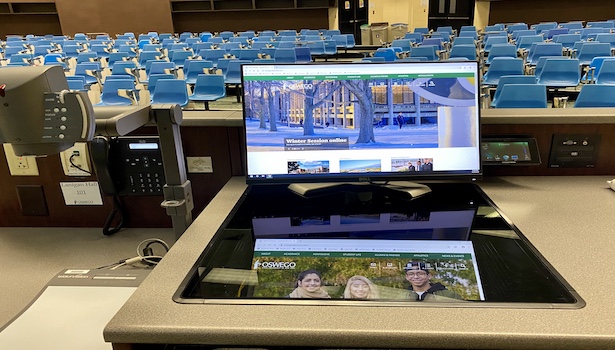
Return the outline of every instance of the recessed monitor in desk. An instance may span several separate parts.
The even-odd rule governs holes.
[[[444,62],[366,63],[304,64],[252,64],[242,65],[244,108],[247,154],[247,182],[255,184],[277,183],[362,182],[385,180],[475,179],[481,175],[478,71],[477,62],[450,61]]]
[[[424,306],[487,307],[540,308],[577,308],[585,305],[582,299],[473,183],[440,182],[431,184],[431,193],[410,200],[378,193],[368,202],[348,202],[344,193],[333,191],[322,196],[306,197],[294,195],[284,184],[266,186],[250,185],[173,297],[180,303],[317,305]],[[361,294],[360,290],[373,292]]]

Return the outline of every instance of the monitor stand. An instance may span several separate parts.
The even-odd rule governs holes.
[[[353,194],[361,201],[368,201],[372,199],[373,195],[377,193],[385,196],[389,196],[409,200],[431,192],[431,188],[426,185],[408,181],[391,181],[380,183],[369,182],[347,183],[293,183],[288,186],[289,190],[303,197],[309,198],[334,194],[339,193]]]

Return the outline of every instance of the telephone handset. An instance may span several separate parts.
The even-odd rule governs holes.
[[[165,183],[164,171],[158,136],[119,137],[110,139],[98,136],[91,143],[91,154],[94,168],[102,192],[109,195],[162,195],[162,189]]]
[[[91,141],[90,148],[90,152],[94,170],[96,174],[100,188],[101,188],[102,192],[108,195],[115,195],[119,194],[118,188],[120,184],[116,181],[118,180],[113,178],[111,174],[109,154],[109,142],[107,137],[97,136]]]

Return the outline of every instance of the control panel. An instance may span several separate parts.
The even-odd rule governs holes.
[[[600,141],[600,135],[596,134],[554,134],[551,146],[549,161],[549,167],[554,168],[591,168],[595,167],[598,156],[598,148]]]
[[[92,139],[95,127],[92,107],[84,93],[63,91],[59,93],[45,93],[44,98],[44,108],[45,112],[43,126],[42,137],[42,142],[65,142],[86,141]]]

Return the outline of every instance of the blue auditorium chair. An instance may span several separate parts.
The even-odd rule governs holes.
[[[499,97],[495,104],[495,108],[547,108],[547,90],[544,85],[536,84],[507,84],[503,86]]]
[[[544,38],[540,35],[526,35],[519,37],[517,41],[516,42],[516,49],[521,52],[530,50],[533,44],[537,43],[544,42]]]
[[[491,85],[495,86],[498,85],[500,77],[507,75],[523,75],[524,68],[524,64],[522,58],[497,57],[493,59],[493,60],[483,78],[483,85]]]
[[[546,86],[559,88],[564,87],[577,87],[580,83],[581,75],[579,67],[579,59],[561,58],[547,58],[544,66],[538,75],[537,73],[538,83]]]
[[[615,107],[615,99],[612,97],[615,96],[615,85],[584,84],[581,89],[574,104],[574,108],[585,107]]]
[[[67,70],[68,69],[67,60],[65,56],[63,54],[59,53],[51,53],[44,56],[43,63],[45,65],[59,65],[63,67],[63,69]]]
[[[230,85],[234,85],[236,89],[237,102],[241,102],[241,65],[248,63],[252,63],[250,61],[242,60],[234,60],[230,61],[228,67],[224,76],[224,80],[225,84]],[[276,59],[276,63],[280,63],[277,61]]]
[[[335,41],[333,40],[324,40],[325,50],[324,56],[332,56],[337,54],[337,46]]]
[[[356,44],[356,42],[353,34],[344,34],[347,38],[347,43],[346,48],[354,48]]]
[[[186,39],[193,37],[192,33],[188,32],[182,32],[179,36],[178,40],[180,41],[178,42],[185,42]]]
[[[96,62],[98,61],[98,56],[96,52],[88,51],[83,51],[85,52],[80,52],[77,57],[77,63]]]
[[[472,44],[468,45],[461,44],[457,45],[453,45],[450,51],[449,58],[456,58],[463,57],[468,59],[469,60],[476,60],[477,58],[477,54],[476,47]]]
[[[440,26],[436,28],[436,33],[440,33],[444,35],[442,36],[449,37],[453,35],[453,30],[452,26]]]
[[[307,63],[312,62],[312,57],[311,52],[309,47],[305,46],[300,46],[294,48],[297,60],[297,63]],[[241,56],[240,59],[242,59]]]
[[[499,82],[496,89],[494,93],[493,99],[490,104],[490,107],[495,107],[496,102],[499,98],[502,89],[504,85],[509,84],[537,84],[537,79],[535,75],[508,75],[500,77]]]
[[[185,80],[181,79],[161,79],[156,82],[155,87],[151,96],[151,104],[176,104],[183,108],[188,104],[189,100],[188,95],[189,97],[187,86]]]
[[[445,49],[445,44],[443,38],[439,37],[431,36],[433,37],[423,39],[421,46],[427,46],[431,45],[432,46],[436,46],[437,50],[441,51]]]
[[[147,61],[152,60],[159,60],[163,58],[163,54],[161,52],[157,51],[144,51],[139,54],[137,61],[138,61],[138,68],[141,69],[145,69],[145,65]]]
[[[209,102],[217,100],[226,96],[226,87],[223,75],[209,74],[199,74],[196,79],[193,93],[189,97],[189,101],[204,102],[206,110],[209,110]]]
[[[378,48],[374,53],[374,57],[380,57],[384,58],[384,61],[391,62],[397,61],[397,57],[396,53],[393,48]]]
[[[66,76],[66,77],[68,84],[70,90],[87,91],[85,78],[82,76]]]
[[[245,60],[230,60],[227,69],[224,75],[225,84],[234,85],[241,84],[241,65],[248,63],[251,63],[251,61]]]
[[[426,57],[428,61],[438,61],[437,47],[432,45],[422,45],[420,46],[414,47],[410,53],[410,57]]]
[[[611,49],[610,44],[606,43],[594,42],[585,42],[580,48],[576,57],[578,58],[581,65],[589,65],[594,57],[605,56],[611,56]]]
[[[137,105],[137,91],[135,88],[134,81],[129,79],[118,79],[108,80],[107,78],[101,92],[100,101],[96,106],[117,106]],[[126,90],[131,97],[128,98],[119,95],[119,90]]]
[[[512,32],[511,36],[512,40],[516,42],[518,39],[519,38],[523,36],[529,36],[538,35],[537,31],[534,29],[526,29],[522,30],[517,30],[513,32]]]
[[[213,62],[205,60],[187,60],[184,66],[184,76],[187,84],[192,85],[196,83],[197,77],[201,74],[205,74],[205,71],[213,68]]]
[[[92,62],[88,63],[80,63],[76,64],[75,69],[74,76],[83,76],[85,79],[87,87],[88,86],[95,83],[100,83],[100,79],[101,69],[100,62]]]
[[[310,41],[306,44],[307,46],[310,50],[312,56],[319,56],[324,54],[325,52],[325,45],[324,41],[319,39],[319,40]]]
[[[527,58],[527,63],[532,66],[535,66],[537,63],[539,58],[543,56],[563,56],[563,45],[559,43],[546,42],[544,43],[538,43],[530,49]]]
[[[402,52],[406,52],[409,53],[412,49],[412,44],[410,39],[396,39],[391,42],[391,47],[397,47],[401,48]]]
[[[572,30],[579,29],[583,29],[583,22],[579,21],[572,21],[570,22],[562,23],[561,22],[559,26],[563,28],[567,28],[571,31]]]
[[[602,65],[605,60],[610,60],[615,59],[615,57],[611,56],[599,56],[593,58],[589,65],[585,70],[585,73],[581,80],[585,83],[595,83],[595,77],[599,74]]]
[[[150,97],[153,93],[156,85],[157,85],[158,81],[168,79],[176,79],[176,75],[167,73],[162,73],[160,74],[150,74],[148,81],[147,88],[150,94]]]
[[[615,34],[613,33],[601,33],[596,36],[595,40],[596,42],[607,43],[611,46],[611,50],[615,50]]]
[[[406,33],[403,38],[404,39],[410,40],[412,42],[419,44],[421,43],[423,39],[423,35],[420,33],[415,32],[413,33]]]
[[[225,57],[226,52],[225,50],[217,49],[206,49],[198,52],[198,55],[204,59],[213,62],[214,66],[217,66],[218,60]]]
[[[107,61],[107,66],[112,67],[115,62],[128,60],[130,56],[129,53],[125,52],[110,52]]]
[[[192,51],[180,50],[173,50],[169,52],[169,60],[174,63],[179,68],[183,68],[184,64],[184,62],[188,59],[192,59],[193,57],[193,53]]]
[[[238,58],[242,60],[248,60],[253,61],[258,58],[258,54],[260,53],[260,49],[240,49]]]
[[[568,58],[570,57],[556,56],[543,56],[541,57],[540,57],[536,64],[536,65],[533,70],[533,74],[537,76],[539,76],[542,70],[543,69],[547,59],[564,58]]]
[[[134,71],[137,67],[136,63],[133,61],[116,61],[111,67],[111,74],[114,75],[133,75],[133,77],[136,73]]]
[[[611,59],[603,60],[600,68],[595,77],[595,83],[601,85],[615,85],[615,56]]]
[[[476,40],[470,37],[456,37],[453,42],[453,45],[451,46],[460,45],[472,45],[476,46]]]
[[[490,65],[494,59],[494,58],[498,57],[515,58],[517,57],[517,51],[515,45],[511,44],[505,44],[493,44],[490,49],[485,62],[486,65]]]
[[[296,63],[297,61],[296,52],[294,48],[279,48],[275,50],[275,53],[273,57],[275,59],[276,63]]]
[[[469,37],[475,40],[478,40],[478,33],[475,31],[465,31],[459,33],[458,37]]]
[[[529,29],[527,24],[525,23],[514,23],[516,24],[511,24],[507,26],[506,25],[506,29],[510,35],[511,34],[515,31],[518,30],[525,30]]]
[[[506,36],[491,36],[484,41],[484,45],[483,49],[484,53],[488,55],[490,51],[492,46],[498,44],[508,44],[508,37]],[[456,43],[458,39],[462,39],[458,37],[455,41],[455,43]]]

